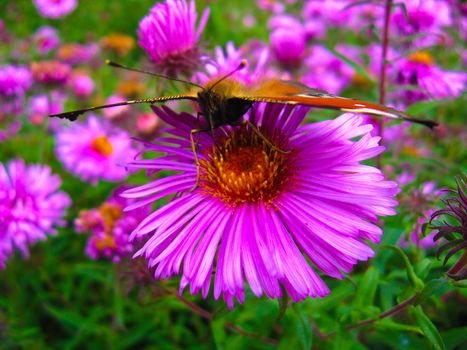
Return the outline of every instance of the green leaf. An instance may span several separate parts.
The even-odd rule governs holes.
[[[293,310],[297,316],[296,321],[296,325],[295,329],[303,349],[306,350],[310,349],[312,345],[313,332],[311,326],[311,324],[308,319],[307,315],[304,311],[299,304],[294,304]]]
[[[434,347],[435,349],[440,350],[446,350],[446,347],[440,334],[436,327],[426,315],[421,307],[422,306],[411,306],[410,309],[412,313],[415,318],[417,323],[425,336]]]
[[[416,116],[428,113],[429,112],[440,106],[442,104],[443,104],[447,103],[441,100],[430,100],[428,101],[421,101],[413,104],[408,107],[406,111],[408,114]]]
[[[288,303],[289,299],[288,294],[284,293],[284,297],[279,299],[279,313],[276,319],[276,322],[279,322],[284,316],[286,312],[288,307]]]
[[[432,268],[433,264],[432,260],[428,258],[425,258],[416,264],[415,269],[417,274],[421,279],[425,279],[428,275]]]
[[[390,319],[386,318],[379,321],[379,322],[375,323],[375,328],[376,328],[383,331],[389,330],[406,331],[415,333],[419,334],[423,334],[420,328],[416,326],[408,324],[404,324],[396,322]]]
[[[465,327],[461,327],[448,330],[441,333],[444,341],[448,350],[460,349],[460,346],[467,343],[467,326]]]
[[[51,305],[44,305],[45,309],[48,313],[54,317],[62,323],[72,328],[80,328],[85,322],[87,320],[80,315],[73,312],[69,310],[63,310]]]
[[[356,294],[353,304],[354,309],[362,309],[368,306],[373,305],[376,291],[379,280],[379,272],[377,268],[370,266],[365,273],[359,283]]]
[[[400,247],[392,245],[385,245],[381,247],[383,248],[390,249],[394,251],[399,254],[402,258],[406,266],[407,274],[409,280],[416,291],[420,291],[424,288],[424,284],[422,280],[417,276],[412,265],[410,261],[405,253]]]
[[[216,349],[220,350],[224,349],[225,344],[226,340],[225,324],[225,320],[220,318],[211,321],[210,323],[214,340],[216,347]]]
[[[416,305],[421,304],[429,298],[441,288],[445,286],[446,282],[442,279],[438,279],[433,279],[428,282],[420,293],[418,294],[416,299],[414,303]]]

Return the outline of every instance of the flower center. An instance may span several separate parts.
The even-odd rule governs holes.
[[[109,156],[113,151],[113,147],[112,145],[106,136],[102,135],[97,137],[93,140],[91,144],[91,148],[98,153],[104,156]]]
[[[433,59],[431,55],[428,52],[424,51],[418,51],[414,53],[413,53],[409,56],[409,60],[412,62],[419,63],[427,65],[432,65],[433,63]]]
[[[217,197],[234,206],[246,202],[255,202],[262,201],[268,203],[272,202],[282,190],[289,177],[287,162],[290,155],[279,151],[280,147],[276,144],[277,150],[270,146],[256,134],[242,128],[233,132],[229,139],[225,139],[223,146],[213,148],[206,159],[200,161],[201,166],[200,185],[201,189],[210,195]]]
[[[113,230],[116,221],[122,217],[123,215],[122,208],[118,205],[110,203],[103,203],[98,209],[98,211],[101,217],[104,222],[106,232],[110,234]]]
[[[117,247],[114,237],[112,235],[108,235],[106,234],[101,238],[97,238],[95,241],[95,245],[98,250],[101,251],[107,248],[114,249]]]

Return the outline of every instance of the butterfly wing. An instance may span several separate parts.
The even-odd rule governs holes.
[[[112,104],[102,105],[83,109],[67,112],[56,114],[50,115],[50,117],[55,117],[63,119],[67,119],[71,121],[75,121],[79,116],[87,112],[95,110],[114,107],[128,105],[148,103],[151,104],[173,100],[189,99],[190,100],[197,100],[197,94],[194,92],[189,92],[189,93],[177,95],[157,97],[144,99],[125,101],[120,102]]]
[[[286,104],[303,105],[320,108],[340,110],[344,112],[361,113],[396,119],[400,119],[425,125],[432,128],[438,124],[432,121],[416,119],[398,110],[378,104],[334,95],[320,89],[310,88],[303,84],[296,82],[272,79],[264,82],[257,87],[249,90],[245,89],[242,94],[235,97],[245,100],[261,102],[282,103]]]

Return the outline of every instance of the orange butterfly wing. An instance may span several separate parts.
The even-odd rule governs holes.
[[[244,91],[235,97],[246,100],[252,101],[303,105],[320,108],[340,110],[344,112],[361,113],[396,119],[400,119],[418,123],[425,125],[431,128],[437,125],[437,123],[427,120],[416,119],[398,110],[378,104],[354,99],[337,96],[320,89],[310,88],[303,84],[296,82],[272,79],[266,81],[251,89],[244,88]]]

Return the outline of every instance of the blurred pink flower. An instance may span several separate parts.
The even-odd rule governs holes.
[[[44,55],[55,49],[60,45],[60,41],[57,30],[53,27],[49,26],[41,26],[35,33],[33,37],[33,42],[37,52],[42,55]]]
[[[121,198],[120,194],[129,187],[127,186],[121,186],[112,192],[111,196],[100,206],[94,209],[80,211],[79,217],[75,221],[75,228],[77,233],[91,233],[85,249],[86,253],[90,258],[95,260],[100,258],[109,259],[116,263],[120,262],[122,258],[127,257],[134,251],[134,244],[128,240],[132,231],[136,228],[140,221],[150,213],[150,206],[143,206],[130,212],[124,212],[123,209],[134,202],[134,200]]]
[[[4,65],[0,66],[0,97],[12,97],[23,96],[27,90],[29,90],[32,85],[32,76],[30,70],[25,66],[17,65]]]
[[[154,113],[145,113],[139,115],[136,120],[135,126],[137,131],[139,135],[146,138],[150,138],[155,136],[159,130],[162,124],[160,118]]]
[[[93,79],[89,75],[85,73],[77,72],[78,73],[73,73],[69,83],[75,95],[80,98],[86,98],[90,96],[94,91],[95,85]]]
[[[317,88],[325,90],[331,93],[339,93],[351,83],[356,71],[348,64],[333,54],[323,46],[317,45],[312,47],[311,52],[308,54],[304,63],[306,65],[307,69],[301,79],[301,81],[307,85]],[[354,50],[345,50],[343,45],[340,47],[346,51],[346,56],[353,59]]]
[[[122,105],[124,106],[120,106],[108,108],[104,109],[103,112],[104,117],[110,120],[115,120],[121,118],[131,107],[128,105]],[[121,102],[126,100],[127,99],[122,96],[118,95],[112,95],[107,98],[105,104],[113,104]]]
[[[185,0],[167,0],[162,3],[158,3],[151,9],[150,13],[141,20],[137,31],[139,44],[147,53],[160,71],[171,76],[176,76],[182,73],[189,73],[200,64],[201,54],[198,44],[201,34],[206,24],[209,14],[209,8],[204,11],[197,28],[196,25],[197,14],[195,8],[195,2],[191,0],[188,5]]]
[[[44,119],[50,114],[55,114],[63,112],[63,108],[65,97],[62,92],[54,90],[48,94],[41,94],[30,97],[28,103],[28,114],[30,121],[34,124],[41,124]]]
[[[401,0],[400,3],[405,5],[406,13],[401,6],[395,6],[391,19],[391,28],[394,35],[410,36],[409,43],[410,47],[419,47],[443,43],[446,39],[442,38],[447,35],[441,28],[451,26],[453,22],[450,5],[446,0],[425,0],[421,1],[415,0]],[[418,34],[423,35],[419,37],[413,37]]]
[[[427,52],[423,51],[419,51],[412,54],[407,58],[402,59],[396,62],[396,65],[393,70],[393,79],[394,83],[402,87],[396,94],[396,99],[407,105],[423,100],[434,99],[455,98],[461,95],[465,89],[465,85],[467,80],[467,73],[463,72],[446,71],[436,66],[431,55]],[[403,89],[404,85],[412,88],[404,91]],[[418,91],[413,89],[419,87]]]
[[[76,176],[80,177],[84,181],[95,184],[100,180],[104,180],[112,182],[117,182],[125,179],[128,175],[127,171],[123,166],[127,160],[131,159],[135,156],[136,151],[132,146],[130,137],[126,132],[116,127],[111,125],[108,121],[101,119],[94,115],[90,115],[85,122],[77,122],[68,127],[64,127],[56,133],[56,146],[55,150],[58,158],[63,164],[66,169]]]
[[[68,80],[71,74],[71,66],[65,63],[55,60],[42,61],[32,62],[30,66],[33,78],[37,82],[47,84],[56,84],[61,85],[65,84]]]
[[[100,49],[98,43],[82,44],[72,43],[68,43],[62,45],[59,49],[56,55],[61,61],[72,65],[89,64],[98,54]]]
[[[45,240],[47,236],[56,234],[55,226],[65,226],[63,218],[66,210],[72,202],[65,192],[58,191],[61,184],[60,176],[51,174],[50,166],[42,165],[26,165],[22,159],[11,160],[6,164],[0,163],[0,268],[4,268],[6,259],[11,255],[14,249],[19,249],[24,256],[28,256],[28,247],[40,240]]]
[[[204,72],[197,72],[194,76],[194,80],[201,84],[205,84],[214,77],[220,77],[230,73],[238,68],[243,59],[247,59],[247,66],[242,69],[235,72],[232,77],[247,85],[252,84],[264,77],[271,75],[272,71],[268,65],[270,54],[266,45],[262,45],[253,49],[247,44],[237,49],[232,42],[227,42],[225,50],[219,46],[214,47],[214,57],[207,62],[204,66]]]
[[[270,37],[271,48],[276,58],[281,64],[287,68],[299,67],[300,64],[305,55],[307,37],[307,33],[305,28],[298,19],[289,15],[281,15],[273,17],[269,20],[269,26],[272,30]]]
[[[58,19],[64,17],[68,15],[74,11],[78,4],[78,0],[32,0],[37,9],[40,15],[47,18]]]
[[[401,195],[401,205],[406,208],[410,214],[414,216],[415,222],[413,228],[408,237],[409,241],[403,236],[399,242],[400,245],[406,247],[411,243],[424,249],[435,247],[436,243],[433,239],[437,232],[435,231],[425,236],[423,234],[423,225],[429,223],[432,214],[437,210],[435,206],[441,200],[443,193],[443,189],[438,189],[435,182],[431,181],[422,183],[419,187],[405,191],[403,195]],[[400,177],[399,176],[398,183],[405,179]]]

